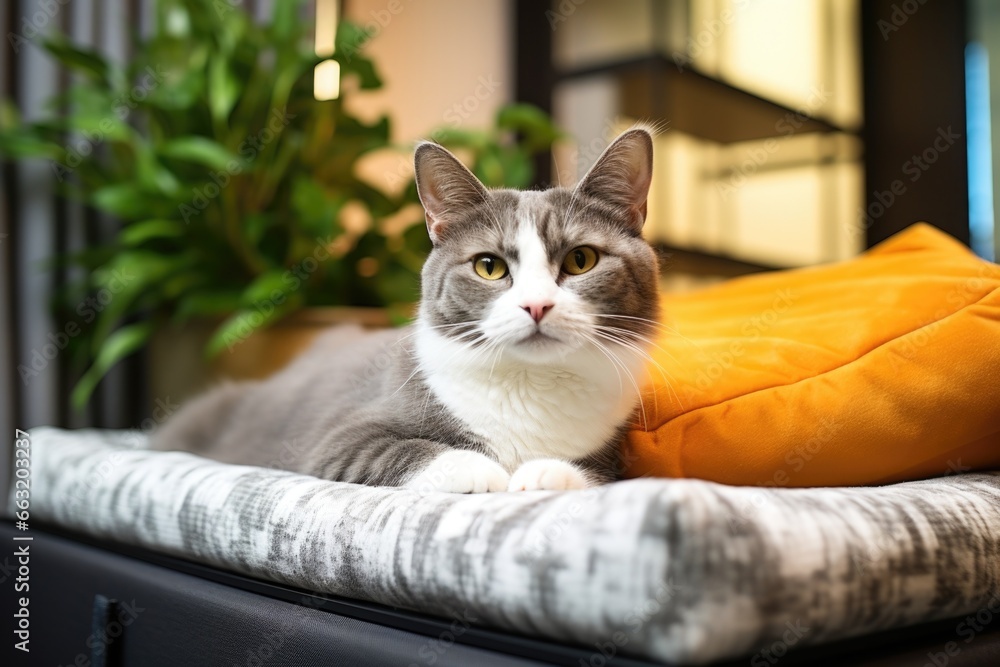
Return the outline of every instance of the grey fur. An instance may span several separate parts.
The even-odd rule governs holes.
[[[417,181],[434,246],[423,268],[419,321],[449,337],[475,345],[488,344],[476,327],[495,300],[512,285],[518,264],[517,234],[526,219],[535,226],[560,287],[582,297],[596,312],[622,316],[601,321],[618,326],[620,339],[643,347],[653,332],[658,313],[656,257],[641,235],[652,162],[652,142],[646,130],[634,129],[618,138],[576,189],[556,188],[541,192],[489,191],[444,148],[425,142],[415,152]],[[330,480],[389,486],[404,485],[442,453],[457,448],[492,456],[488,443],[446,408],[426,381],[433,368],[418,367],[414,352],[414,326],[371,334],[352,327],[336,329],[321,337],[309,351],[267,381],[221,386],[189,404],[152,439],[154,448],[182,449],[227,462],[285,468]],[[584,452],[574,463],[587,471],[592,481],[609,481],[616,477],[620,439],[627,423],[597,451]],[[577,277],[558,272],[565,254],[581,244],[601,249],[599,269]],[[471,269],[473,258],[482,251],[498,254],[511,266],[511,274],[497,281],[483,280]]]

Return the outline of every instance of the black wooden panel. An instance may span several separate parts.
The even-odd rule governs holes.
[[[859,222],[867,229],[867,243],[869,247],[917,221],[927,221],[967,244],[969,240],[968,186],[964,58],[967,30],[967,9],[965,0],[862,0],[861,15],[865,131],[866,209]]]

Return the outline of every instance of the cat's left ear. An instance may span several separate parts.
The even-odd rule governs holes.
[[[600,199],[625,212],[629,220],[629,227],[638,234],[646,219],[648,193],[652,177],[653,142],[650,132],[639,127],[627,131],[618,137],[604,152],[575,189],[579,192]]]
[[[414,158],[416,183],[418,194],[425,211],[428,233],[435,246],[462,210],[481,203],[489,198],[489,193],[483,184],[453,155],[446,149],[436,143],[422,142],[416,148]]]

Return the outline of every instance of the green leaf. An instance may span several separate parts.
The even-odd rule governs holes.
[[[516,131],[519,135],[519,142],[512,147],[527,155],[532,155],[549,149],[555,142],[567,136],[555,125],[547,114],[539,108],[529,104],[522,103],[506,105],[497,112],[496,127],[501,130]]]
[[[92,332],[91,346],[93,351],[99,353],[111,331],[122,317],[129,313],[131,307],[148,288],[159,284],[173,271],[181,268],[187,260],[184,256],[164,256],[150,251],[136,250],[126,250],[116,256],[106,265],[94,271],[92,275],[94,287],[98,290],[98,301],[102,306],[98,313]]]
[[[479,151],[484,150],[496,143],[488,132],[480,130],[471,130],[447,127],[437,129],[431,133],[431,139],[443,145],[452,148],[469,148]]]
[[[505,184],[505,174],[504,165],[500,157],[500,151],[494,148],[483,152],[479,157],[472,169],[474,174],[488,187],[497,187]]]
[[[291,206],[297,221],[304,231],[313,236],[327,236],[341,230],[336,218],[346,201],[346,197],[340,196],[332,196],[318,183],[308,176],[303,175],[295,178],[292,184]]]
[[[136,157],[136,173],[140,187],[145,191],[161,193],[169,197],[177,194],[181,187],[180,183],[176,176],[162,164],[149,144],[143,140],[139,140],[133,146]]]
[[[213,119],[218,122],[222,122],[227,119],[242,91],[241,81],[233,73],[226,59],[220,55],[216,55],[210,60],[208,72],[208,94],[210,111]]]
[[[269,213],[255,213],[245,217],[242,222],[242,226],[245,238],[251,246],[257,246],[260,242],[265,232],[277,223],[275,216]]]
[[[139,245],[151,239],[166,238],[175,238],[183,235],[185,226],[177,220],[152,219],[138,222],[127,225],[122,231],[119,238],[123,244],[131,246]]]
[[[358,77],[359,84],[359,88],[363,90],[372,90],[380,88],[383,84],[381,79],[376,70],[373,62],[367,59],[357,57],[349,58],[346,56],[342,58],[335,57],[341,64],[341,76],[352,74]]]
[[[21,159],[28,158],[46,158],[59,161],[64,157],[64,148],[53,142],[42,139],[33,133],[20,128],[13,128],[12,130],[0,133],[0,156],[7,158]]]
[[[534,166],[530,157],[524,152],[516,150],[507,150],[498,152],[498,157],[502,166],[503,174],[503,182],[491,185],[521,189],[530,186],[534,175]]]
[[[107,340],[98,353],[93,364],[83,375],[73,390],[71,398],[73,406],[79,410],[84,408],[97,385],[113,366],[121,360],[139,349],[147,342],[153,331],[153,322],[143,322],[125,326],[115,331]]]
[[[187,295],[181,298],[175,311],[173,321],[179,323],[194,317],[200,317],[230,314],[237,311],[242,301],[242,291],[230,289],[203,291]]]
[[[95,207],[118,217],[128,219],[141,218],[148,214],[148,195],[143,192],[137,184],[127,182],[98,188],[91,196],[91,202]]]
[[[43,41],[43,47],[62,64],[74,70],[82,72],[107,85],[111,85],[111,65],[96,51],[80,47],[72,44],[63,37],[57,37]]]
[[[18,127],[21,125],[21,119],[19,111],[16,105],[10,99],[0,99],[0,132],[5,132]]]
[[[277,38],[284,40],[296,36],[302,29],[302,22],[300,18],[303,4],[302,0],[283,0],[274,4],[271,21],[271,32]]]
[[[93,142],[114,141],[129,141],[134,136],[134,130],[118,117],[109,111],[104,113],[74,113],[67,116],[65,122],[66,127],[86,134],[86,139]]]
[[[146,44],[141,54],[145,57],[138,65],[145,65],[163,73],[158,84],[150,89],[148,96],[143,103],[169,112],[188,110],[204,98],[206,77],[205,72],[210,50],[207,45],[162,36],[158,36]]]
[[[225,349],[231,349],[246,339],[256,331],[267,326],[301,307],[302,303],[301,294],[292,294],[284,304],[268,309],[264,308],[244,309],[234,314],[221,324],[213,334],[206,348],[207,357],[213,357]]]
[[[232,162],[242,163],[239,157],[214,140],[201,136],[186,136],[170,140],[160,145],[158,149],[159,154],[166,157],[183,160],[203,165],[213,169],[226,171]]]
[[[274,303],[279,305],[285,301],[286,293],[291,286],[284,278],[286,272],[282,270],[271,270],[260,274],[243,292],[241,301],[244,306],[250,307],[260,304]]]

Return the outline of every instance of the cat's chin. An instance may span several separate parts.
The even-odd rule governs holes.
[[[553,335],[536,331],[519,340],[508,348],[511,355],[530,363],[562,362],[568,355],[579,349],[578,345],[573,344]]]

